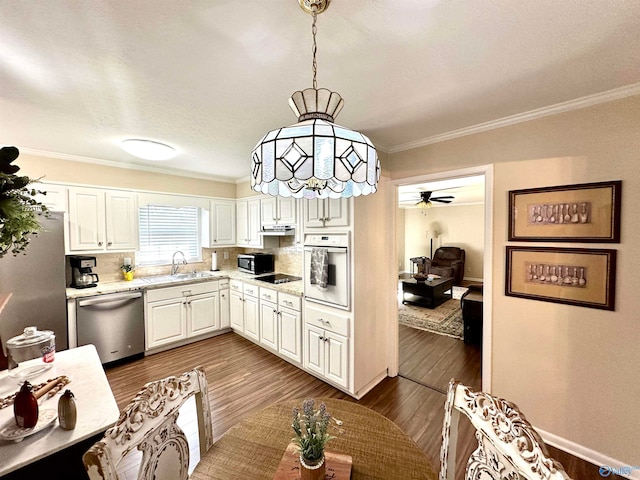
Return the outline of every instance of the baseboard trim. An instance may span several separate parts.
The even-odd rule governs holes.
[[[562,450],[576,457],[598,466],[607,466],[613,468],[612,472],[624,478],[635,480],[640,480],[640,466],[628,465],[618,460],[596,451],[588,448],[566,439],[537,428],[536,429],[546,443]],[[622,471],[629,466],[631,470],[627,473]],[[600,475],[604,478],[609,475]]]
[[[468,281],[479,282],[483,282],[483,278],[465,277],[464,276],[463,280]]]

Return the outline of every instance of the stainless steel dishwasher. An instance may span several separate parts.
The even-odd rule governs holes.
[[[111,362],[144,352],[145,344],[144,313],[143,295],[141,291],[134,291],[130,292],[99,295],[77,299],[76,319],[77,341],[78,346],[89,344],[94,344],[103,364]]]

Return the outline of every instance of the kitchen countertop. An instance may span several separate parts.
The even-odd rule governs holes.
[[[300,296],[303,296],[303,284],[302,280],[278,284],[273,284],[257,280],[258,276],[234,270],[212,271],[210,276],[199,278],[188,278],[156,283],[149,283],[139,278],[129,281],[123,281],[99,283],[96,287],[85,288],[81,289],[71,288],[66,288],[66,295],[67,299],[73,299],[104,294],[125,292],[135,290],[145,290],[150,289],[163,288],[175,285],[199,283],[224,279],[235,279],[255,285],[268,288],[282,292]]]

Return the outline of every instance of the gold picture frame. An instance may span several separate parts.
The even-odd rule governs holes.
[[[620,243],[621,180],[595,183],[579,184],[509,191],[509,241],[576,242]]]
[[[505,294],[509,296],[608,310],[615,310],[615,288],[616,250],[601,249],[508,246],[506,246],[506,271]]]

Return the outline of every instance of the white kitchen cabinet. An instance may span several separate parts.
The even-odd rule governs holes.
[[[230,321],[232,329],[235,331],[242,334],[244,333],[244,298],[243,293],[231,290],[230,293]]]
[[[263,237],[259,235],[261,224],[260,217],[261,213],[260,209],[261,199],[252,199],[248,200],[238,200],[236,207],[237,246],[248,247],[263,248]]]
[[[68,207],[69,229],[69,251],[76,252],[127,251],[136,250],[138,245],[138,214],[136,206],[136,195],[132,192],[75,187],[69,189]]]
[[[213,281],[193,284],[188,284],[172,287],[153,289],[146,292],[145,316],[146,320],[146,349],[148,350],[185,340],[189,338],[213,332],[220,328],[220,311],[218,287],[218,281]]]
[[[287,308],[280,305],[278,314],[278,350],[281,355],[285,356],[299,364],[302,364],[302,319],[301,312]]]
[[[219,300],[220,322],[220,328],[228,328],[231,326],[230,321],[230,292],[229,283],[228,279],[224,279],[219,281]]]
[[[236,223],[235,200],[225,200],[218,199],[210,201],[210,232],[209,243],[211,248],[222,246],[232,246],[236,244]]]
[[[272,197],[268,197],[261,200],[261,221],[262,227],[272,227],[277,225],[288,226],[295,226],[297,223],[297,200],[294,198]]]
[[[278,350],[278,315],[277,304],[260,299],[259,303],[260,311],[260,341],[261,345],[276,351]]]
[[[161,300],[147,303],[145,307],[145,314],[147,319],[146,336],[146,348],[147,350],[186,339],[187,335],[186,311],[183,298],[172,298],[174,299]]]
[[[304,367],[310,371],[344,388],[349,388],[349,349],[351,341],[350,336],[350,316],[332,308],[320,306],[306,302],[305,308],[304,339]]]
[[[38,191],[44,192],[46,193],[37,193],[34,198],[36,200],[46,206],[49,210],[53,211],[68,212],[68,194],[67,187],[61,185],[36,183],[32,186]]]
[[[349,342],[348,338],[325,329],[319,328],[309,324],[305,324],[305,358],[304,365],[308,370],[313,372],[340,386],[348,388],[348,348]]]
[[[247,284],[245,283],[243,287],[244,298],[243,301],[244,325],[244,332],[245,336],[259,343],[260,339],[260,335],[259,320],[260,312],[258,296],[258,286]]]
[[[340,227],[349,226],[349,199],[342,198],[336,199],[321,199],[303,200],[304,216],[304,224],[305,228]]]
[[[220,307],[219,302],[219,292],[211,292],[207,293],[188,297],[185,304],[187,311],[187,336],[194,336],[199,335],[213,331],[219,328]]]

